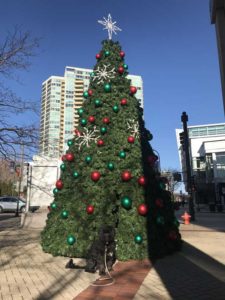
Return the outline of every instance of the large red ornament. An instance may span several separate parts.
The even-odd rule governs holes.
[[[123,58],[124,58],[125,54],[125,52],[124,51],[120,51],[120,57]]]
[[[75,129],[74,132],[77,136],[81,136],[81,132],[77,129]]]
[[[66,161],[66,155],[62,155],[61,159],[63,160],[61,161]]]
[[[121,98],[120,104],[123,106],[127,105],[127,100],[128,99],[124,98],[122,100]]]
[[[145,216],[147,214],[148,210],[148,208],[146,204],[140,204],[137,209],[139,214],[143,216]]]
[[[121,65],[119,68],[118,66],[118,72],[119,74],[123,74],[124,73],[124,69]]]
[[[101,58],[101,54],[97,53],[99,54],[96,54],[96,59],[100,59]]]
[[[88,120],[90,123],[94,123],[95,121],[95,117],[94,116],[90,116],[89,115]]]
[[[93,92],[90,88],[88,91],[88,95],[91,96],[93,95]]]
[[[130,143],[134,143],[135,139],[133,136],[129,136],[127,140],[129,144]]]
[[[97,145],[100,147],[104,145],[104,141],[101,139],[97,141]]]
[[[163,201],[162,200],[158,198],[158,199],[155,200],[155,203],[157,207],[162,208],[163,206]]]
[[[86,208],[86,212],[89,214],[93,214],[94,210],[94,206],[92,205],[88,205]]]
[[[137,92],[137,88],[134,86],[130,86],[130,94],[133,95]]]
[[[72,162],[74,159],[74,154],[72,153],[67,153],[66,156],[66,160],[70,162]]]
[[[147,160],[151,166],[155,166],[154,165],[158,158],[156,155],[150,155],[152,156],[148,156]]]
[[[143,176],[142,176],[138,178],[138,181],[139,185],[143,186],[146,185],[146,178]]]
[[[105,124],[109,124],[110,123],[110,119],[108,117],[104,117],[103,120],[104,125]]]
[[[124,171],[121,175],[122,180],[125,181],[129,181],[131,179],[132,175],[130,171]]]
[[[100,179],[101,175],[98,171],[93,171],[91,174],[91,179],[95,182],[96,182]]]
[[[61,189],[63,188],[63,183],[60,179],[56,181],[56,188],[60,190]]]
[[[168,239],[172,240],[176,240],[177,239],[177,235],[175,231],[171,230],[173,231],[170,231],[168,235]]]

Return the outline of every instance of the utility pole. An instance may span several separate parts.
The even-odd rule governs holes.
[[[187,112],[183,112],[181,116],[181,120],[183,124],[184,140],[184,148],[186,163],[187,181],[187,186],[189,197],[189,213],[191,216],[192,221],[195,221],[195,213],[194,206],[192,189],[191,178],[191,165],[190,161],[189,144],[189,139],[187,125],[188,119],[188,115],[185,113]]]
[[[24,157],[24,144],[19,145],[21,146],[21,155],[20,170],[19,184],[18,191],[18,197],[20,197],[21,187],[21,185],[23,177],[23,173]],[[19,199],[17,202],[17,207],[15,216],[17,216],[15,217],[19,216]]]

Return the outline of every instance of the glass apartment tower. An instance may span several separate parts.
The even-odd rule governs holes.
[[[59,158],[65,151],[67,147],[67,142],[74,134],[74,130],[78,125],[79,117],[77,113],[78,108],[82,107],[84,99],[83,96],[83,92],[88,89],[90,77],[91,69],[86,69],[74,67],[66,67],[65,70],[64,77],[54,76],[50,77],[42,83],[41,117],[40,130],[40,143],[39,154],[41,155]],[[131,84],[137,87],[136,97],[140,102],[140,103],[143,108],[143,82],[141,76],[132,75],[128,75],[128,78],[131,79]]]

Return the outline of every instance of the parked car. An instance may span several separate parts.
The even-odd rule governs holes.
[[[25,212],[26,208],[26,202],[23,200],[17,197],[7,196],[2,196],[4,197],[0,197],[0,213],[5,211],[9,212],[11,211],[16,212],[17,208],[17,202],[18,204],[18,208],[20,212]]]

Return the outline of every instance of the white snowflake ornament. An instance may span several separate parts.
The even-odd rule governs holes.
[[[130,132],[130,133],[133,137],[138,138],[140,137],[139,122],[134,120],[135,119],[130,119],[132,120],[128,120],[127,123],[127,128]]]
[[[89,129],[85,127],[83,133],[75,137],[75,144],[77,144],[79,149],[80,150],[82,146],[90,147],[91,140],[92,141],[98,142],[97,141],[100,137],[101,136],[96,136],[96,132],[97,133],[100,131],[96,129],[96,126],[94,126],[93,130],[89,130]]]
[[[94,72],[93,81],[97,80],[97,84],[100,84],[104,82],[105,81],[109,82],[110,80],[111,79],[115,77],[115,68],[111,68],[113,69],[109,70],[110,65],[102,65],[104,66],[100,68],[99,65],[95,71],[94,69]]]

